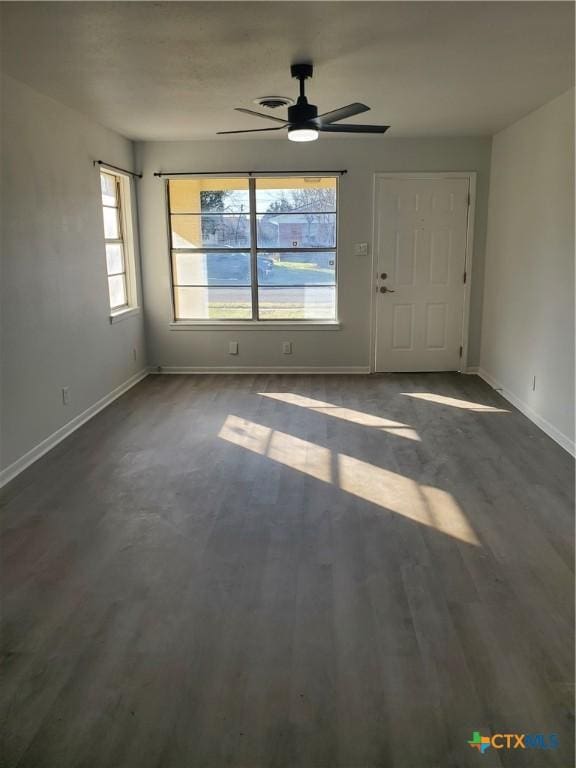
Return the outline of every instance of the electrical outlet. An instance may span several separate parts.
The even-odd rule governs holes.
[[[239,351],[239,346],[237,341],[231,341],[233,342],[229,342],[229,354],[232,355],[238,355]]]
[[[284,341],[282,344],[282,353],[288,355],[288,354],[292,354],[292,343],[289,341]]]
[[[70,390],[68,386],[62,388],[61,392],[62,396],[62,401],[63,405],[69,405],[70,403]]]

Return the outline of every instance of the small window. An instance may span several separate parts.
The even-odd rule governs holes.
[[[252,178],[204,178],[169,180],[168,191],[175,320],[236,320],[261,321],[336,320],[337,181],[335,177],[286,177]]]
[[[136,306],[134,271],[133,240],[132,234],[130,200],[130,178],[107,171],[101,171],[100,176],[103,213],[103,220],[110,309],[112,313],[118,313]]]

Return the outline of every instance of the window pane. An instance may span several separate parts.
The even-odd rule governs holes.
[[[110,300],[110,305],[112,309],[114,309],[127,304],[127,294],[124,274],[108,277]]]
[[[240,285],[249,286],[251,282],[250,253],[223,252],[219,253],[192,253],[175,251],[173,255],[174,275],[174,282],[178,285]]]
[[[337,180],[333,178],[304,177],[290,178],[256,178],[256,209],[258,213],[295,211],[310,212],[336,212],[336,202]]]
[[[248,212],[249,204],[248,179],[237,178],[227,179],[214,179],[201,178],[197,179],[169,180],[170,209],[172,213],[235,213]]]
[[[125,271],[124,267],[123,248],[121,244],[106,244],[106,255],[108,276],[109,275],[120,273]]]
[[[250,246],[250,224],[248,215],[229,215],[212,214],[208,215],[179,215],[171,217],[172,227],[172,248],[200,248],[204,247],[219,248],[225,247],[240,248]]]
[[[259,292],[259,317],[264,320],[289,319],[335,319],[335,287],[260,287]]]
[[[334,251],[325,252],[283,252],[258,254],[258,281],[260,285],[308,285],[321,284],[334,285],[336,280],[336,255]]]
[[[109,208],[103,207],[104,225],[105,239],[120,239],[120,233],[118,217],[118,210],[114,208]]]
[[[117,206],[117,188],[116,177],[110,174],[105,173],[101,173],[101,183],[102,201],[103,205]]]
[[[178,287],[175,291],[175,310],[177,319],[212,319],[216,320],[229,319],[251,319],[252,315],[251,294],[251,289],[238,287],[232,288]]]
[[[258,215],[257,229],[258,233],[258,247],[267,248],[297,248],[320,247],[336,247],[336,214],[328,213],[311,214],[307,213],[281,213],[279,214],[264,214]]]

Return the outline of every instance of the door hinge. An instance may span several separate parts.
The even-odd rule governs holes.
[[[463,283],[466,284],[467,280],[467,273],[468,272],[464,271],[463,276]]]
[[[459,349],[459,356],[461,359],[463,352],[463,346],[460,346]]]

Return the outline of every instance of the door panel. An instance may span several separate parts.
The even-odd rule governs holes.
[[[415,371],[458,370],[460,363],[460,349],[462,333],[469,183],[467,179],[438,178],[427,179],[404,179],[378,178],[376,190],[376,254],[377,260],[376,371]],[[384,286],[387,292],[379,292]]]
[[[414,306],[411,304],[394,304],[393,311],[392,346],[394,350],[413,350],[414,311]]]
[[[426,332],[426,350],[442,350],[446,349],[448,340],[446,323],[447,317],[447,306],[444,302],[443,303],[427,304],[426,308],[427,312],[425,324]]]

